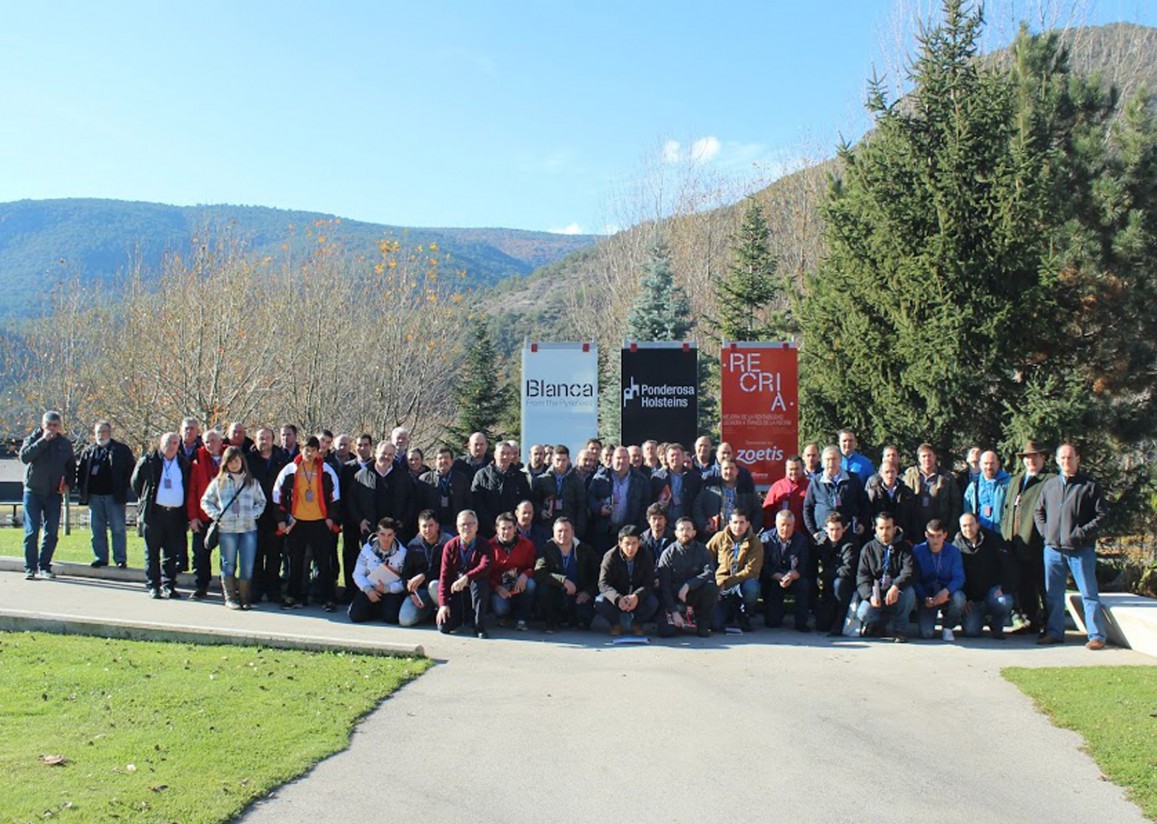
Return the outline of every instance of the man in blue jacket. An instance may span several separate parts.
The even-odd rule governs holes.
[[[1007,498],[1011,476],[1001,468],[999,458],[994,451],[985,451],[980,458],[981,472],[976,478],[972,479],[965,489],[963,501],[963,512],[976,515],[981,527],[992,532],[999,532]]]
[[[939,519],[932,519],[927,524],[925,530],[926,541],[916,545],[913,549],[916,571],[914,586],[918,609],[918,624],[921,637],[927,640],[933,637],[936,620],[942,615],[942,637],[944,641],[955,641],[954,629],[960,623],[967,598],[963,590],[965,578],[961,553],[955,546],[947,541],[947,529]]]

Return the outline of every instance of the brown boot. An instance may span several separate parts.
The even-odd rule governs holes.
[[[240,605],[242,610],[250,610],[251,606],[251,580],[239,579],[237,582]]]
[[[227,608],[234,610],[238,610],[242,607],[237,596],[237,581],[235,577],[227,577],[222,574],[221,579],[222,588],[225,598],[225,604]]]

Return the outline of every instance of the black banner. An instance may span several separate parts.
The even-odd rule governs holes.
[[[642,444],[647,438],[661,442],[677,442],[690,450],[698,434],[697,405],[698,384],[697,351],[694,343],[630,343],[622,349],[621,371],[622,400],[621,439],[625,445]]]

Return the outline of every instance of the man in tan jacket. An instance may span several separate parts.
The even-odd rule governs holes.
[[[740,507],[731,512],[726,528],[717,533],[708,543],[708,549],[717,560],[716,581],[720,595],[715,625],[738,625],[744,632],[751,631],[750,616],[754,611],[760,592],[759,580],[764,558],[763,546],[751,530],[749,514]]]

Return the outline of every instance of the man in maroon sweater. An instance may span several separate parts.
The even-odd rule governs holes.
[[[470,615],[477,638],[487,638],[488,634],[484,626],[485,611],[490,595],[490,572],[494,551],[489,541],[478,533],[478,516],[473,510],[463,510],[457,517],[458,536],[447,542],[443,550],[439,583],[439,606],[436,616],[436,624],[441,632],[449,633],[465,623]]]

